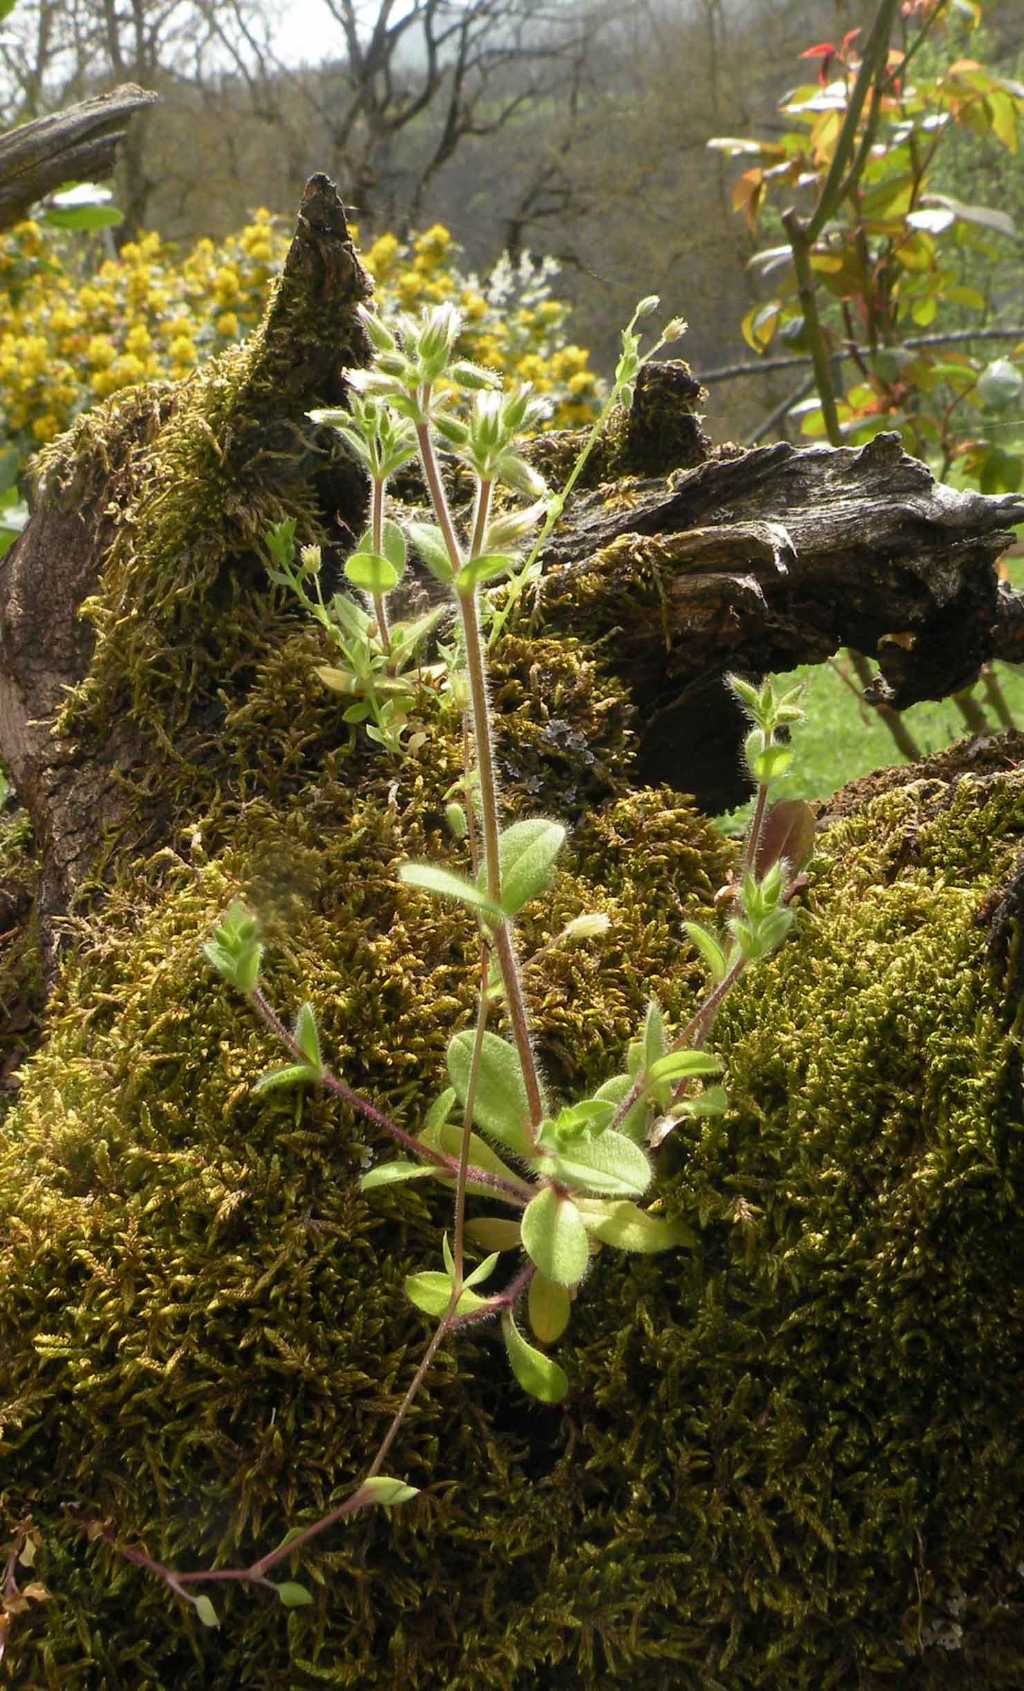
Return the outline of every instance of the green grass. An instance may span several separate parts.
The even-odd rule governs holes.
[[[863,705],[830,665],[806,666],[787,674],[786,681],[801,680],[805,685],[803,703],[808,718],[793,730],[793,764],[773,785],[774,798],[826,798],[846,783],[879,768],[906,763],[877,713]],[[901,714],[923,756],[931,755],[970,732],[952,699],[918,704]],[[996,665],[1000,685],[1017,725],[1024,729],[1024,667]],[[731,834],[744,827],[749,813],[748,805],[719,818],[720,825]],[[980,683],[973,695],[982,706],[994,732],[1003,731],[985,700]]]

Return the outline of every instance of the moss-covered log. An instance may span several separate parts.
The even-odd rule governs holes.
[[[0,1417],[4,1535],[32,1520],[40,1546],[14,1583],[43,1582],[50,1598],[12,1603],[7,1650],[15,1683],[80,1691],[412,1686],[425,1690],[864,1691],[1016,1690],[1024,1678],[1019,1567],[1024,1559],[1022,945],[1023,741],[1006,736],[861,785],[824,815],[795,937],[729,1001],[719,1026],[731,1100],[727,1115],[681,1129],[660,1151],[656,1200],[695,1230],[696,1248],[650,1259],[597,1258],[560,1351],[573,1389],[557,1410],[523,1399],[487,1331],[442,1352],[391,1461],[423,1494],[394,1517],[360,1515],[302,1557],[316,1602],[289,1612],[250,1589],[220,1593],[217,1632],[89,1531],[91,1524],[180,1568],[250,1557],[348,1491],[402,1396],[429,1329],[400,1293],[404,1273],[433,1263],[446,1203],[410,1188],[360,1195],[357,1174],[383,1152],[365,1124],[324,1097],[252,1092],[277,1051],[202,961],[200,942],[237,892],[259,907],[267,941],[267,991],[284,1015],[312,997],[333,1059],[349,1081],[414,1128],[442,1082],[446,1040],[472,1013],[476,959],[472,926],[396,879],[401,859],[445,854],[444,797],[461,764],[461,724],[425,703],[428,749],[401,769],[357,739],[317,680],[318,642],[265,583],[259,548],[266,525],[294,513],[336,564],[361,513],[361,488],[301,416],[343,394],[342,368],[364,356],[352,308],[366,287],[324,180],[314,182],[288,268],[258,337],[181,388],[113,402],[46,457],[39,512],[6,577],[3,719],[38,859],[24,819],[0,840],[0,888],[16,924],[42,867],[47,915],[65,934],[43,1027],[0,1142]],[[526,983],[546,1075],[566,1098],[617,1069],[651,992],[682,1020],[701,984],[681,923],[710,913],[732,850],[676,787],[638,784],[642,655],[660,646],[663,683],[683,686],[689,585],[704,550],[711,593],[756,571],[784,580],[749,511],[690,513],[698,541],[642,526],[599,538],[609,599],[585,533],[740,474],[742,458],[709,451],[688,411],[673,431],[621,420],[599,469],[618,478],[576,506],[577,555],[551,549],[541,630],[521,621],[495,654],[492,688],[509,813],[562,815],[572,839],[550,899],[524,913]],[[893,532],[928,569],[907,566],[923,640],[942,592],[981,606],[1006,504],[963,507],[947,556],[938,541],[937,495],[883,445],[873,455],[748,456],[765,476],[906,477],[933,515],[899,513]],[[54,589],[66,619],[45,659],[39,567],[78,547]],[[545,948],[567,919],[597,909],[611,920],[599,947]],[[668,485],[624,482],[631,449],[650,478],[660,438],[687,468]],[[612,609],[641,657],[614,665],[605,634]],[[779,509],[797,570],[815,535]]]

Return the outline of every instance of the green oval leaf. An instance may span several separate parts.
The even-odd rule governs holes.
[[[210,1628],[217,1628],[220,1624],[218,1616],[213,1604],[209,1598],[205,1596],[198,1597],[190,1599],[202,1624]]]
[[[484,1282],[491,1276],[499,1259],[499,1252],[494,1251],[465,1278],[465,1286],[470,1287]]]
[[[443,1316],[449,1305],[452,1289],[452,1282],[448,1275],[439,1271],[424,1271],[406,1277],[404,1284],[405,1293],[414,1306],[430,1316],[437,1317]],[[456,1312],[461,1315],[469,1314],[486,1306],[490,1300],[481,1297],[473,1291],[464,1289],[460,1296]]]
[[[358,695],[363,689],[363,683],[352,671],[334,666],[315,666],[314,672],[324,685],[333,691],[343,695]]]
[[[521,1244],[521,1231],[519,1222],[502,1217],[481,1217],[465,1222],[465,1233],[469,1240],[489,1251],[502,1252],[519,1248]]]
[[[528,1294],[528,1313],[531,1328],[534,1334],[543,1344],[554,1344],[563,1334],[569,1322],[571,1311],[571,1299],[566,1288],[550,1280],[538,1271],[530,1283]]]
[[[643,1254],[652,1254],[682,1246],[694,1247],[698,1242],[695,1234],[684,1222],[654,1216],[642,1210],[633,1201],[620,1200],[610,1203],[588,1205],[582,1212],[585,1225],[601,1241],[618,1249]]]
[[[471,1167],[490,1173],[525,1186],[520,1176],[501,1159],[489,1144],[476,1133],[471,1133],[469,1147],[469,1162]],[[422,1141],[457,1159],[461,1152],[462,1126],[454,1121],[447,1121],[438,1128],[424,1130],[419,1136]]]
[[[502,895],[502,909],[512,917],[533,897],[545,890],[550,881],[552,868],[566,837],[566,829],[559,824],[544,818],[539,818],[513,824],[502,832],[499,843]],[[478,879],[480,885],[485,883],[486,870],[482,865]]]
[[[727,965],[725,953],[717,938],[701,925],[691,922],[684,922],[682,926],[684,931],[700,953],[708,968],[712,981],[716,984],[720,983],[727,971]]]
[[[400,577],[405,570],[407,557],[407,550],[405,536],[400,526],[389,518],[383,522],[382,537],[382,552]]]
[[[360,1503],[371,1503],[386,1507],[392,1507],[410,1500],[419,1494],[419,1488],[406,1484],[390,1476],[378,1475],[363,1482],[354,1500]]]
[[[517,558],[512,554],[496,552],[481,555],[464,564],[456,579],[456,585],[460,595],[467,595],[485,582],[497,579],[506,574],[514,567]]]
[[[448,585],[455,579],[452,565],[442,531],[434,524],[410,523],[407,527],[409,538],[429,571],[441,584]]]
[[[362,1192],[414,1180],[436,1176],[440,1172],[435,1165],[401,1160],[396,1160],[381,1165],[370,1170],[360,1178],[359,1187]]]
[[[314,1007],[311,1002],[307,1001],[302,1004],[297,1015],[294,1033],[295,1040],[311,1069],[316,1071],[318,1078],[322,1078],[324,1070],[319,1034]]]
[[[296,1582],[287,1581],[274,1585],[279,1599],[285,1607],[292,1608],[310,1605],[314,1602],[313,1594],[303,1585]]]
[[[627,1136],[639,1145],[643,1144],[649,1112],[648,1104],[641,1094],[618,1124],[617,1131]],[[595,1090],[597,1099],[609,1099],[618,1108],[632,1090],[634,1082],[631,1075],[623,1074],[612,1077]]]
[[[383,594],[391,590],[400,578],[400,573],[384,554],[367,551],[351,553],[344,566],[346,577],[354,586],[375,595]]]
[[[559,1365],[529,1344],[518,1331],[510,1314],[506,1312],[502,1317],[502,1330],[511,1367],[516,1379],[525,1391],[541,1401],[553,1404],[562,1401],[568,1392],[568,1378]]]
[[[575,1286],[583,1279],[589,1260],[589,1247],[586,1229],[579,1211],[571,1200],[561,1195],[552,1187],[546,1187],[528,1204],[523,1214],[521,1225],[523,1245],[531,1259],[548,1279],[562,1286]]]
[[[530,1115],[528,1098],[518,1054],[512,1045],[493,1033],[484,1032],[474,1100],[474,1119],[477,1125],[500,1142],[521,1155],[533,1156],[533,1149],[528,1130]],[[475,1036],[472,1031],[466,1030],[452,1038],[447,1051],[448,1074],[460,1103],[464,1106],[467,1099]]]
[[[653,1177],[651,1166],[645,1154],[634,1141],[616,1130],[608,1129],[596,1139],[575,1141],[569,1149],[545,1159],[545,1165],[551,1164],[549,1171],[569,1185],[587,1191],[614,1196],[639,1196],[647,1189]]]
[[[454,899],[481,911],[493,919],[499,919],[504,912],[476,884],[465,877],[436,865],[409,862],[401,865],[398,872],[399,880],[404,884],[417,887],[438,896]]]
[[[648,1071],[648,1081],[654,1083],[721,1073],[723,1065],[720,1059],[702,1050],[684,1049],[668,1053],[654,1062]]]

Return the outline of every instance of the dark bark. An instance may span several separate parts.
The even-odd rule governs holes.
[[[33,204],[68,181],[102,179],[112,173],[132,115],[156,102],[159,96],[129,82],[102,96],[84,101],[61,112],[32,121],[0,137],[0,230],[18,222]]]
[[[961,493],[935,481],[926,466],[904,454],[897,435],[883,435],[861,449],[776,445],[715,458],[673,477],[632,486],[623,500],[606,487],[583,496],[548,553],[541,618],[607,637],[603,652],[629,682],[644,723],[638,771],[644,780],[665,780],[694,793],[711,811],[727,808],[745,796],[737,756],[742,722],[719,680],[726,670],[755,675],[823,661],[845,645],[879,660],[876,697],[900,710],[923,699],[940,699],[970,685],[989,658],[1019,661],[1024,653],[1024,598],[998,582],[994,562],[1013,541],[1010,525],[1024,520],[1024,497]]]

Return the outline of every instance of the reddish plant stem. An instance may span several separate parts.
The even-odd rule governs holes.
[[[329,1070],[325,1070],[320,1083],[330,1092],[416,1156],[442,1169],[447,1174],[457,1177],[458,1159],[435,1150],[400,1127],[368,1100],[357,1093]],[[533,1195],[533,1189],[525,1182],[516,1185],[493,1173],[470,1166],[467,1172],[468,1178],[489,1187],[505,1201],[521,1208]],[[300,1062],[305,1062],[305,1057],[293,1037],[269,1004],[261,990],[257,988],[248,996],[254,1010],[292,1055]]]
[[[371,541],[373,549],[378,555],[383,553],[383,532],[385,489],[386,485],[385,480],[374,477],[371,483],[372,488],[371,501]],[[372,597],[381,643],[385,653],[391,654],[390,631],[384,594],[374,593]]]

